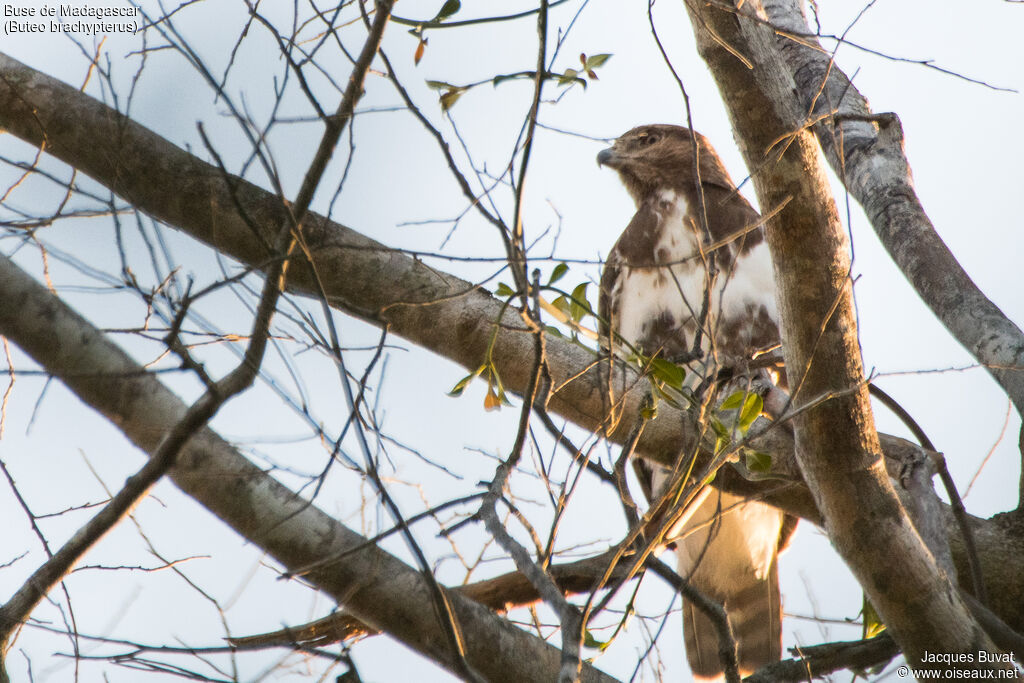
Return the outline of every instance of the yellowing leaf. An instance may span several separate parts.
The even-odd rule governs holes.
[[[444,93],[440,96],[440,102],[442,111],[446,111],[452,107],[462,95],[465,91],[465,88],[456,87]]]
[[[489,390],[484,400],[484,408],[489,411],[499,409],[501,405],[501,401],[497,394],[493,390]]]
[[[870,601],[869,601],[865,595],[863,605],[863,618],[864,626],[863,635],[864,639],[873,638],[885,631],[886,627]]]

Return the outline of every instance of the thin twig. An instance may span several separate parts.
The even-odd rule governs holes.
[[[974,595],[984,605],[989,604],[986,588],[974,536],[967,516],[967,512],[946,465],[944,456],[936,448],[922,428],[904,408],[892,397],[874,384],[869,384],[869,392],[892,412],[911,430],[921,447],[927,451],[946,491],[955,518],[964,543]]]

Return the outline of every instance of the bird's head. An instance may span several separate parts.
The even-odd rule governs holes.
[[[637,126],[619,137],[612,146],[599,152],[597,159],[599,165],[615,169],[635,201],[640,202],[652,193],[662,190],[687,191],[693,189],[694,135],[700,148],[701,175],[703,180],[705,176],[704,170],[709,163],[721,166],[713,150],[702,135],[682,126],[663,124]]]

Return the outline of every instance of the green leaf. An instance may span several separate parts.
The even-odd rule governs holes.
[[[651,378],[650,377],[650,382],[652,389],[653,395],[669,404],[671,406],[678,409],[683,409],[680,403],[677,399],[678,395],[666,392],[664,382]]]
[[[552,300],[552,305],[566,316],[568,317],[570,314],[570,305],[568,301],[564,295],[557,297],[553,302]]]
[[[457,13],[461,9],[461,4],[460,0],[447,0],[432,21],[437,22],[441,22]]]
[[[745,452],[745,463],[748,470],[758,474],[766,474],[771,472],[772,456],[766,453],[747,449]]]
[[[578,71],[574,69],[568,68],[562,75],[558,77],[557,84],[561,86],[574,82],[578,77]]]
[[[460,396],[471,381],[482,373],[487,368],[487,364],[483,364],[472,373],[461,379],[448,393],[449,396],[457,397]]]
[[[551,285],[555,283],[559,280],[568,272],[569,268],[567,264],[562,262],[555,266],[549,279],[547,284]]]
[[[547,333],[559,338],[564,338],[564,336],[559,329],[551,325],[546,325],[545,330]]]
[[[583,282],[575,287],[572,293],[572,298],[570,308],[570,315],[573,321],[577,322],[581,321],[584,316],[591,313],[591,308],[586,296],[586,290],[589,283]]]
[[[583,645],[589,648],[602,650],[608,646],[608,642],[597,640],[589,630],[586,630],[585,633]]]
[[[443,81],[431,80],[426,80],[426,84],[430,89],[437,90],[446,90],[457,89],[458,86],[455,86],[449,83]]]
[[[602,54],[592,55],[585,60],[584,65],[584,70],[592,70],[602,66],[611,58],[611,54],[604,53]]]
[[[879,615],[865,595],[863,602],[864,639],[873,638],[885,631],[886,627]]]
[[[744,402],[739,419],[739,427],[744,434],[760,415],[763,409],[763,400],[758,394],[750,393]]]
[[[512,296],[516,293],[510,286],[500,281],[495,291],[496,296],[501,297],[508,297]]]
[[[719,410],[723,411],[739,409],[744,403],[746,392],[742,391],[735,392],[725,399],[719,407]]]
[[[475,374],[469,374],[463,378],[448,392],[448,396],[456,397],[460,396],[471,381],[475,378]]]
[[[724,441],[725,445],[731,442],[731,436],[729,431],[719,419],[713,417],[709,419],[710,425],[718,438],[720,440]]]
[[[685,376],[685,371],[677,365],[665,359],[656,357],[651,360],[651,371],[654,376],[669,386],[678,390],[682,389]]]

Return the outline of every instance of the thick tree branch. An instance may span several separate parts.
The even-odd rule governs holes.
[[[460,658],[451,651],[446,629],[435,611],[429,579],[331,518],[257,468],[208,427],[195,434],[183,448],[168,476],[180,487],[236,531],[265,550],[291,571],[316,566],[303,577],[330,595],[365,623],[390,635],[453,671],[459,672]],[[0,258],[0,299],[19,302],[19,307],[0,306],[0,330],[86,402],[116,424],[135,445],[147,453],[155,453],[164,435],[179,421],[187,409],[167,388],[88,323],[6,258]],[[465,637],[465,659],[471,668],[490,681],[554,680],[561,664],[560,651],[488,611],[485,607],[447,590],[446,597]],[[607,675],[585,665],[581,680],[612,681]],[[344,554],[344,560],[326,566],[318,565],[318,560]]]
[[[861,641],[828,643],[808,647],[796,648],[792,651],[798,658],[780,661],[765,667],[745,679],[745,683],[800,683],[845,669],[850,669],[860,672],[887,662],[899,654],[899,648],[888,634],[883,634],[875,638]]]
[[[1006,392],[1020,414],[1024,415],[1024,334],[980,291],[936,232],[914,190],[910,166],[903,149],[903,132],[896,114],[873,114],[867,101],[814,38],[803,14],[803,4],[794,0],[771,0],[764,2],[765,17],[779,30],[775,42],[793,78],[806,122],[816,121],[812,127],[833,170],[865,211],[881,242],[920,296],[951,333],[991,374]]]
[[[373,634],[377,632],[348,613],[335,613],[306,624],[269,633],[230,639],[230,643],[241,648],[300,645],[309,647],[320,646]],[[536,603],[541,597],[535,584],[524,572],[514,571],[492,578],[452,588],[451,590],[499,612]],[[551,565],[547,571],[564,594],[586,593],[595,590],[605,575],[610,562],[618,555],[617,547],[598,555],[569,563]],[[611,579],[627,578],[629,567],[619,562],[612,571]]]
[[[973,618],[947,574],[936,563],[898,499],[885,470],[863,375],[853,302],[848,238],[836,210],[813,135],[803,130],[803,118],[792,97],[793,84],[777,50],[773,32],[764,24],[708,4],[689,4],[700,51],[718,83],[749,167],[757,170],[752,177],[762,206],[775,206],[788,197],[792,200],[767,225],[767,238],[773,254],[788,380],[797,409],[811,398],[832,393],[834,397],[795,417],[797,462],[821,512],[828,535],[911,662],[922,662],[926,651],[957,653],[994,651],[995,646]],[[979,662],[970,665],[982,670],[1003,667]]]
[[[0,53],[0,126],[93,177],[145,212],[246,264],[260,266],[268,257],[260,239],[253,239],[252,226],[270,232],[285,216],[278,197],[239,178],[226,179],[220,169],[202,161],[81,92]],[[316,270],[298,261],[290,266],[289,285],[292,292],[318,297],[322,291],[332,306],[389,329],[396,334],[472,370],[478,367],[490,347],[495,323],[501,324],[494,342],[492,358],[507,388],[523,395],[531,376],[534,338],[516,311],[505,311],[501,302],[471,283],[427,265],[341,225],[310,212],[304,223],[303,239]],[[548,409],[591,431],[604,431],[607,414],[606,396],[607,376],[602,378],[593,352],[560,339],[547,339],[546,358],[553,388]],[[696,433],[682,413],[666,405],[644,430],[637,450],[667,462]],[[628,388],[619,397],[616,413],[628,416],[611,430],[613,438],[621,442],[631,430],[633,416],[639,415],[647,384],[620,363],[615,365],[614,386]],[[815,508],[807,492],[796,487],[786,492],[785,507],[797,514],[815,520]],[[765,452],[784,453],[792,446],[782,430],[771,430],[756,446]],[[736,478],[735,486],[747,486]]]
[[[238,178],[226,181],[222,173],[82,93],[0,54],[0,127],[46,150],[127,198],[139,208],[248,265],[266,263],[266,254],[239,213],[267,232],[283,217],[279,198]],[[490,344],[494,321],[503,320],[492,356],[508,389],[522,394],[527,388],[534,338],[514,313],[501,319],[502,303],[463,280],[433,268],[320,216],[309,214],[303,232],[331,305],[372,322],[472,370],[478,367]],[[603,430],[607,405],[593,353],[563,340],[548,338],[545,351],[554,387],[549,409],[588,430]],[[798,479],[792,483],[747,481],[729,467],[721,471],[715,483],[738,493],[764,496],[764,500],[811,521],[820,521],[818,511],[793,462],[793,442],[785,430],[775,428],[756,441],[754,447],[773,456],[773,469]],[[1024,580],[1011,560],[1023,549],[1007,525],[974,520],[983,567],[994,602],[992,609],[1016,628],[1024,628],[1024,617],[1017,608],[1024,597]],[[666,404],[660,407],[657,419],[646,426],[636,449],[652,459],[674,453],[693,437],[688,417]],[[636,387],[619,397],[623,416],[638,416],[647,385],[617,363],[615,372],[629,374],[614,381],[615,386]],[[297,262],[288,276],[293,292],[315,295],[319,288],[311,270]],[[881,435],[883,450],[895,461],[911,460],[920,450],[905,440]],[[956,563],[967,574],[953,524],[948,524]],[[633,425],[627,418],[610,434],[622,443]]]

